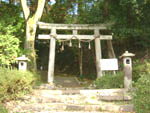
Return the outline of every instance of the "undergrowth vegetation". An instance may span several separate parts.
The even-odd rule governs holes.
[[[34,74],[30,72],[26,72],[15,70],[9,70],[4,68],[0,68],[0,79],[1,77],[0,82],[0,102],[9,101],[7,100],[15,99],[23,95],[28,93],[32,90],[32,86],[39,80],[39,76],[36,74]]]
[[[135,107],[135,111],[138,113],[149,113],[150,111],[150,95],[149,97],[150,91],[150,69],[149,71],[150,67],[150,62],[149,60],[145,60],[142,66],[141,64],[141,67],[143,67],[141,71],[139,73],[140,77],[137,81],[136,83],[135,81],[135,90],[133,94],[133,103]]]
[[[123,73],[122,72],[118,72],[118,73],[114,75],[108,74],[105,75],[95,81],[96,88],[106,89],[115,88],[122,88],[123,86]]]
[[[147,73],[148,69],[147,71],[146,66],[147,68],[146,63],[147,62],[146,59],[143,63],[143,61],[136,60],[136,62],[135,60],[133,64],[132,68],[133,66],[133,72],[132,73],[133,77],[132,75],[133,83],[136,83],[141,76],[142,73]]]
[[[0,113],[8,113],[8,111],[1,103],[0,106]]]
[[[136,84],[135,83],[136,88],[133,95],[133,101],[135,108],[136,112],[139,113],[149,113],[150,111],[150,95],[149,97],[150,93],[150,73],[148,74],[143,74],[141,78],[138,80]]]

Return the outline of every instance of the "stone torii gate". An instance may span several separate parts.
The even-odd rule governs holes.
[[[41,22],[38,22],[38,25],[40,29],[44,29],[49,30],[52,32],[49,34],[40,34],[38,35],[38,39],[49,39],[50,41],[49,57],[48,70],[48,83],[53,82],[54,80],[54,72],[55,56],[56,40],[70,40],[74,39],[83,40],[95,40],[95,48],[96,58],[96,62],[97,78],[100,78],[102,75],[102,73],[100,65],[100,59],[102,58],[101,47],[101,40],[112,40],[112,35],[102,35],[100,34],[100,30],[106,30],[109,25],[109,24],[76,24],[53,24]],[[80,30],[93,30],[94,32],[94,34],[92,35],[79,35],[78,32]],[[72,34],[71,35],[65,34],[57,34],[57,30],[71,30],[72,32]],[[112,53],[114,52],[110,49],[108,50],[112,51]]]

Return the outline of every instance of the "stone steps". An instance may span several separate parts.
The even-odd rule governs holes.
[[[87,112],[89,111],[42,111],[40,112],[33,112],[36,113],[111,113],[109,112],[101,112],[95,111],[89,112],[91,111]]]
[[[118,105],[108,104],[94,105],[88,104],[80,105],[72,104],[56,103],[33,103],[29,104],[16,106],[16,108],[15,112],[41,112],[42,110],[51,111],[61,111],[59,110],[64,111],[80,111],[95,112],[109,111],[110,112],[132,112],[133,110],[133,105]]]
[[[86,95],[78,94],[68,95],[64,94],[66,95],[60,95],[62,94],[57,95],[51,94],[53,95],[49,94],[36,94],[34,95],[33,93],[33,96],[26,96],[20,99],[21,100],[26,101],[30,100],[30,102],[34,103],[34,102],[38,103],[36,102],[43,103],[59,103],[57,102],[61,103],[76,104],[82,104],[86,103],[91,104],[99,104],[98,96],[96,95]]]
[[[94,94],[110,94],[108,95],[115,94],[120,94],[125,93],[128,91],[125,89],[108,89],[94,90],[84,90],[86,89],[80,90],[74,90],[68,89],[70,90],[35,90],[34,89],[33,94],[38,95],[50,95],[48,94],[53,95],[71,95],[80,94],[85,95],[89,94],[87,95]]]
[[[63,96],[63,99],[81,99],[79,100],[84,99],[82,100],[93,98],[91,99],[98,98],[100,99],[98,100],[111,101],[128,101],[132,100],[132,97],[127,92],[127,90],[123,89],[106,89],[102,90],[35,90],[33,93],[33,95],[45,97],[50,97],[54,99],[55,99],[55,97],[60,100]],[[56,95],[54,96],[49,96],[51,95]],[[78,98],[79,97],[81,98]]]
[[[104,96],[100,95],[99,98],[99,100],[106,101],[131,101],[132,99],[133,98],[129,95],[110,95]]]
[[[99,102],[96,97],[87,97],[89,98],[82,96],[78,95],[74,95],[67,97],[67,95],[61,95],[63,96],[58,95],[60,96],[56,96],[44,97],[35,97],[37,98],[33,97],[26,99],[20,99],[26,101],[30,100],[31,103],[61,103],[76,104],[82,104],[86,103],[91,104],[99,104]]]
[[[25,96],[16,101],[11,101],[13,102],[6,103],[7,108],[10,108],[11,113],[19,112],[20,113],[64,113],[89,113],[117,113],[132,112],[133,110],[133,105],[128,102],[131,100],[131,99],[126,90],[124,89],[119,89],[91,90],[72,90],[74,89],[68,90],[36,90],[38,89],[34,90],[32,94],[30,95]],[[126,96],[129,96],[127,100],[127,98]]]
[[[39,97],[41,96],[33,97],[35,96],[30,97],[28,96],[21,99],[22,100],[26,101],[30,100],[30,102],[35,103],[61,103],[76,104],[85,104],[83,103],[92,104],[98,104],[102,101],[130,101],[131,99],[130,95],[129,97],[127,96],[121,96],[117,95],[113,96],[115,95],[111,96],[97,96],[91,95],[87,96],[79,95],[62,95],[52,96],[48,95],[50,96],[45,96]]]

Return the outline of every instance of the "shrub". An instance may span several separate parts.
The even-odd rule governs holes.
[[[142,62],[138,60],[137,60],[133,62],[133,70],[132,74],[133,76],[132,77],[134,82],[138,82],[136,81],[141,77],[141,73],[147,73],[148,70],[146,70],[146,64],[150,61],[144,60],[146,61]]]
[[[85,79],[83,78],[91,80],[95,80],[97,76],[95,75],[97,74],[84,74],[80,76],[81,79]]]
[[[123,77],[123,73],[122,72],[118,72],[116,75],[112,75],[108,74],[107,76],[107,74],[98,79],[94,82],[96,86],[96,88],[106,89],[105,88],[107,89],[112,88],[122,88],[123,86],[123,79],[124,81]]]
[[[2,101],[6,101],[12,99],[16,99],[18,97],[31,91],[32,87],[32,86],[35,82],[37,79],[37,77],[33,74],[29,72],[26,72],[14,70],[10,70],[2,68],[0,68],[0,79],[1,77],[0,82],[0,102]]]
[[[133,102],[135,107],[135,111],[138,113],[149,113],[150,111],[150,95],[149,97],[150,93],[150,73],[148,74],[146,74],[142,75],[142,76],[137,82],[135,85],[136,86],[136,90],[134,92],[133,98]]]
[[[150,93],[150,73],[149,71],[150,67],[150,63],[146,62],[145,65],[145,71],[142,73],[140,73],[140,77],[141,76],[135,84],[135,90],[133,94],[133,102],[135,107],[135,111],[138,113],[149,113],[150,111],[150,95],[149,97]]]
[[[2,2],[0,5],[0,65],[6,66],[10,65],[9,66],[15,62],[15,58],[19,56],[20,56],[21,52],[20,54],[21,51],[19,47],[21,43],[20,43],[21,41],[23,45],[24,37],[24,20],[20,15],[21,10],[19,6],[15,5],[11,5],[7,3]]]
[[[4,105],[0,104],[0,113],[8,113],[8,110],[4,107],[2,106]]]
[[[14,27],[10,25],[6,26],[1,23],[0,24],[0,30],[1,28],[0,35],[0,64],[3,65],[10,65],[10,64],[15,62],[15,59],[18,55],[20,50],[19,48],[19,44],[20,42],[18,38],[13,35],[14,29]]]

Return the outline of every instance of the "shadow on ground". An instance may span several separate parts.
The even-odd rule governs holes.
[[[55,74],[54,79],[54,83],[60,86],[68,88],[73,88],[82,87],[86,88],[90,86],[93,82],[93,80],[84,79],[82,80],[78,77],[76,76],[78,75],[74,75],[62,74]],[[47,73],[48,75],[47,71],[40,71],[40,72],[42,83],[47,83]]]

